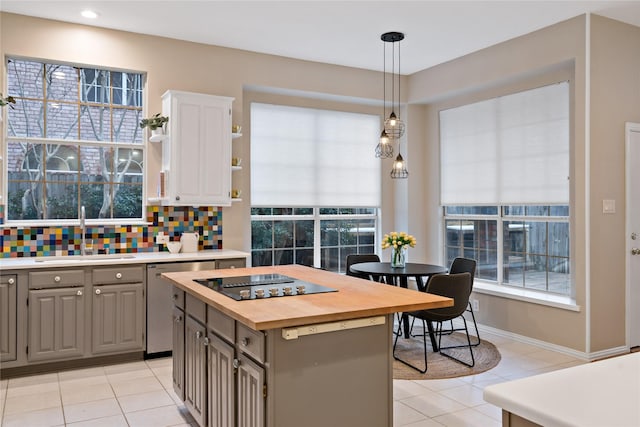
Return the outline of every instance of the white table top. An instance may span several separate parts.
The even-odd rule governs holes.
[[[535,376],[489,386],[484,389],[484,400],[521,417],[547,427],[557,426],[596,427],[640,427],[640,353],[634,353]]]

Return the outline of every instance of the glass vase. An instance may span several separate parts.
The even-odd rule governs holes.
[[[392,248],[391,263],[391,268],[404,268],[406,261],[406,255],[407,249],[405,247]]]

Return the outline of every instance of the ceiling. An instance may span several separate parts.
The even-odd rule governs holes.
[[[640,0],[626,1],[572,1],[564,0],[542,1],[509,0],[495,1],[426,1],[383,1],[246,1],[242,0],[230,1],[205,0],[195,1],[112,1],[2,0],[0,4],[1,11],[160,36],[301,59],[381,71],[383,64],[383,43],[379,36],[386,31],[399,31],[405,33],[405,40],[401,42],[401,73],[408,74],[451,60],[469,53],[585,13],[593,13],[640,26]],[[80,16],[80,11],[89,8],[100,14],[97,19],[89,20]]]

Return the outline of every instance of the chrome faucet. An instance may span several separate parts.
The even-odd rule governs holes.
[[[86,255],[86,239],[85,235],[86,231],[86,224],[85,207],[83,204],[81,207],[80,225],[81,229],[81,254],[82,256]]]

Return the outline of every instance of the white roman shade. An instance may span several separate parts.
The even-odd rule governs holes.
[[[373,150],[378,137],[380,122],[379,116],[257,103],[251,104],[251,192],[252,206],[290,207],[303,206],[328,207],[378,207],[380,203],[380,160],[375,157]]]
[[[547,86],[446,110],[440,111],[441,175],[441,204],[446,205],[473,204],[477,205],[542,204],[569,204],[569,83],[563,82]]]

